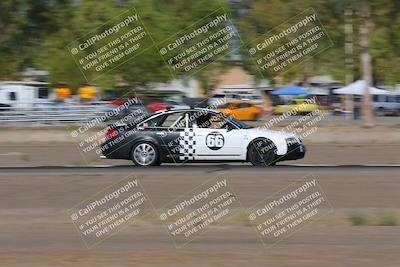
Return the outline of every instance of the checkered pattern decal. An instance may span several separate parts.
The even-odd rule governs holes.
[[[180,132],[179,149],[180,154],[181,154],[179,158],[181,160],[194,160],[195,148],[196,143],[194,130],[190,128],[185,128],[183,132]]]

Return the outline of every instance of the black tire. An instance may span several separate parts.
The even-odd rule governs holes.
[[[271,141],[267,139],[256,139],[249,144],[248,149],[247,155],[248,161],[250,161],[251,162],[253,166],[274,166],[276,163],[276,148],[275,144]]]
[[[157,166],[161,165],[161,159],[159,149],[155,145],[150,142],[141,141],[141,142],[136,143],[133,147],[131,151],[131,159],[136,166]],[[144,150],[146,150],[147,147],[150,150],[146,151]],[[146,154],[144,154],[145,151],[146,152]],[[143,153],[141,153],[142,150]]]

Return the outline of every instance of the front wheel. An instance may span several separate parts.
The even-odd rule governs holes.
[[[276,163],[275,159],[276,157],[276,147],[273,142],[270,141],[265,139],[260,139],[262,140],[257,140],[252,142],[249,146],[248,153],[248,159],[252,164],[254,166],[274,166]]]
[[[131,158],[135,165],[140,166],[157,166],[161,164],[160,156],[158,150],[155,145],[152,144],[147,142],[140,142],[133,147],[131,154]]]

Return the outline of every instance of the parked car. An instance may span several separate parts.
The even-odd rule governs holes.
[[[278,115],[280,115],[289,112],[297,112],[298,115],[306,114],[310,113],[316,110],[320,110],[323,109],[323,108],[310,99],[292,99],[289,104],[278,105],[274,106],[273,110],[273,114]]]
[[[262,114],[262,109],[255,104],[254,102],[240,101],[232,101],[234,102],[229,102],[225,104],[221,105],[217,107],[217,111],[222,112],[231,116],[235,118],[235,119],[247,121],[252,120],[257,120]]]
[[[158,102],[153,102],[148,104],[147,107],[150,112],[155,112],[168,109],[169,107],[170,109],[170,105],[166,102],[161,102],[162,101]]]
[[[373,104],[374,110],[377,115],[382,116],[390,114],[396,114],[400,113],[400,95],[374,95],[373,98]]]

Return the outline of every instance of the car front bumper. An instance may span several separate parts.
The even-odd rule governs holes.
[[[288,145],[287,152],[285,155],[279,156],[278,157],[278,161],[290,160],[294,160],[304,158],[305,156],[306,151],[306,147],[302,144],[298,143],[294,144],[292,144]]]

